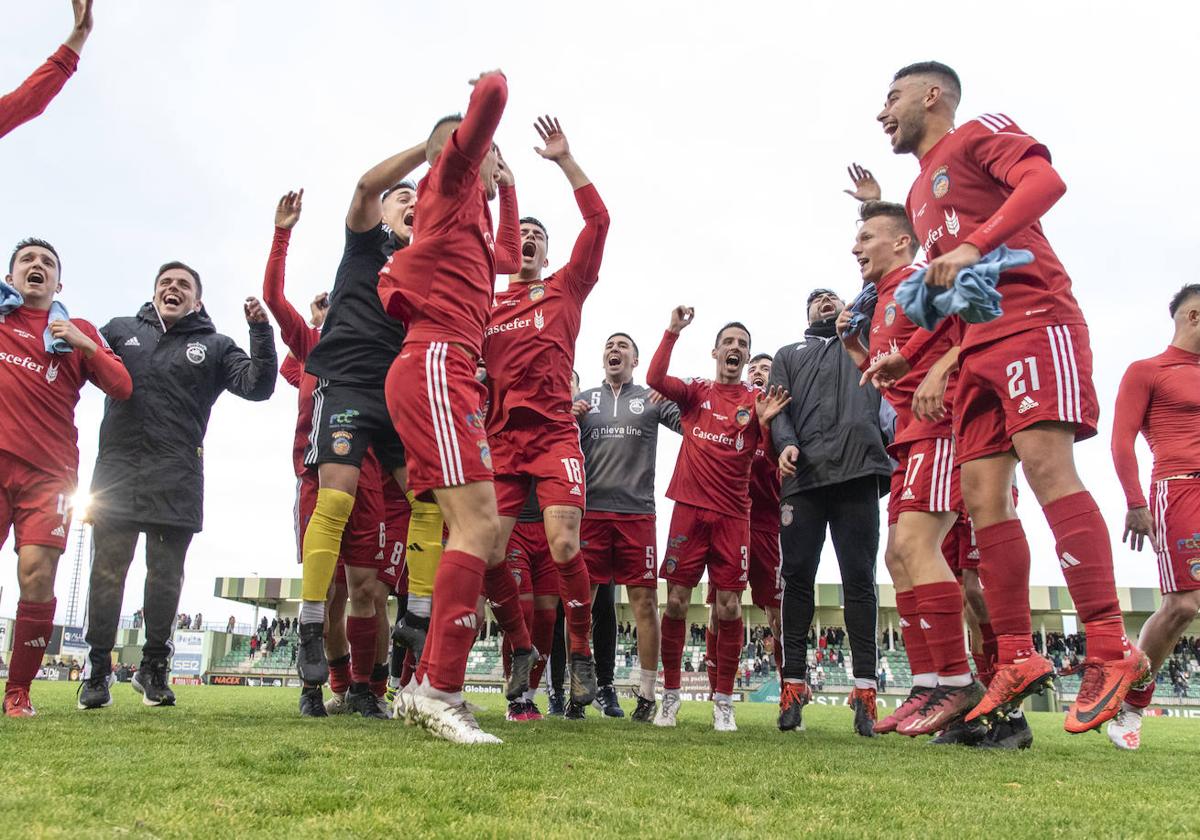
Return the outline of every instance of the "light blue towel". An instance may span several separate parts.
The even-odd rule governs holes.
[[[69,320],[70,316],[65,306],[57,301],[53,301],[50,306],[47,327],[43,335],[45,351],[49,353],[60,354],[73,352],[73,348],[63,339],[54,337],[50,332],[49,323],[58,320]],[[0,280],[0,315],[6,315],[24,304],[23,296],[11,286]]]
[[[996,286],[1003,271],[1031,263],[1034,258],[1029,250],[1011,250],[1002,244],[975,264],[960,271],[949,290],[927,286],[924,281],[926,268],[919,270],[902,282],[895,293],[895,298],[909,319],[923,329],[931,330],[945,317],[956,314],[968,323],[983,323],[999,317],[1003,314],[1000,304],[1002,297]]]
[[[0,279],[0,315],[6,315],[23,304],[23,296],[14,288]]]
[[[843,339],[858,335],[865,331],[871,322],[878,298],[876,284],[868,282],[848,307],[852,314],[846,330],[842,335]]]

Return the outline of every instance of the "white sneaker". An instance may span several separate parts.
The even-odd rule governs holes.
[[[443,700],[421,692],[414,692],[411,698],[412,712],[417,724],[436,736],[453,743],[466,744],[503,744],[502,740],[482,730],[474,716],[468,709],[465,701],[453,705]]]
[[[714,730],[720,732],[737,732],[737,727],[733,707],[731,701],[714,701],[713,708],[713,722]]]
[[[395,691],[392,709],[392,718],[396,720],[402,720],[406,723],[413,726],[416,722],[412,715],[413,709],[413,696],[416,686],[415,677],[405,686]]]
[[[1143,711],[1124,702],[1119,712],[1108,724],[1107,733],[1109,739],[1117,748],[1125,750],[1137,750],[1140,746],[1140,734],[1142,723]]]
[[[351,711],[346,699],[346,693],[344,692],[339,694],[335,693],[324,704],[327,715],[347,714]]]
[[[664,691],[659,709],[653,721],[655,726],[664,727],[675,727],[677,715],[681,704],[679,692],[674,690]]]

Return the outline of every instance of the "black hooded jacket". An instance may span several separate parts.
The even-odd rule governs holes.
[[[133,380],[133,394],[127,402],[107,400],[99,437],[99,450],[91,487],[93,517],[128,521],[143,525],[169,526],[197,532],[203,527],[203,442],[213,404],[225,389],[247,400],[267,400],[274,390],[278,366],[273,331],[268,323],[250,324],[251,355],[247,356],[229,337],[218,333],[203,308],[182,318],[165,332],[152,303],[145,303],[136,316],[115,318],[99,330],[123,361]]]

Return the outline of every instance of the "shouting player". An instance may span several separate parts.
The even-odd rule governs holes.
[[[663,702],[653,724],[674,727],[680,704],[680,676],[688,607],[692,590],[707,567],[709,584],[716,592],[714,607],[718,627],[713,719],[716,731],[737,731],[731,695],[745,635],[739,598],[749,579],[749,490],[752,462],[758,445],[769,443],[769,423],[790,400],[785,389],[762,391],[741,381],[750,353],[750,333],[740,322],[730,322],[718,332],[712,354],[716,362],[715,380],[679,379],[667,374],[671,353],[681,331],[693,321],[694,309],[680,305],[672,311],[669,325],[647,371],[647,384],[679,406],[684,439],[667,495],[676,502],[670,527],[670,539],[660,573],[668,582],[668,602],[660,625],[664,684]]]
[[[585,223],[567,264],[545,279],[549,235],[543,224],[531,216],[520,221],[522,267],[509,278],[509,288],[497,294],[482,346],[489,375],[488,439],[491,445],[502,543],[506,544],[534,480],[552,558],[557,565],[559,590],[568,629],[571,701],[583,707],[594,700],[597,690],[594,660],[591,653],[591,591],[587,566],[580,552],[580,524],[584,510],[585,488],[579,428],[572,413],[571,375],[583,304],[596,283],[609,224],[608,211],[591,181],[578,165],[556,118],[540,117],[535,127],[545,146],[535,150],[542,157],[557,164],[569,182]],[[493,575],[510,576],[502,566],[488,571],[489,598]],[[513,669],[516,678],[520,644],[514,640]],[[528,651],[524,651],[525,685],[531,661]]]
[[[1158,556],[1163,603],[1143,626],[1138,644],[1150,659],[1151,673],[1156,674],[1200,609],[1200,387],[1200,283],[1183,286],[1168,306],[1175,326],[1172,342],[1162,354],[1132,363],[1121,382],[1117,397],[1111,452],[1128,503],[1123,540],[1128,539],[1131,549],[1140,550],[1147,538]],[[1135,685],[1108,728],[1108,736],[1119,749],[1139,748],[1142,714],[1154,694],[1154,678]],[[1141,489],[1134,444],[1139,429],[1150,445],[1153,459],[1151,501],[1148,507]]]
[[[389,314],[407,324],[408,335],[388,374],[386,390],[389,413],[407,448],[409,489],[419,498],[434,494],[450,531],[436,576],[428,637],[413,682],[396,697],[396,710],[436,735],[458,743],[496,743],[500,740],[482,731],[461,695],[467,659],[478,628],[477,608],[486,569],[502,564],[504,555],[483,406],[486,390],[475,376],[491,308],[495,275],[519,272],[521,263],[515,190],[492,139],[507,101],[507,81],[500,71],[490,71],[477,78],[465,117],[445,117],[434,126],[424,150],[432,169],[419,184],[413,247],[397,252],[380,271],[379,296]],[[495,237],[488,202],[500,192],[501,225]]]
[[[59,92],[77,68],[82,49],[93,27],[92,0],[72,0],[74,15],[74,25],[68,38],[63,45],[16,90],[0,97],[0,138],[20,125],[40,115]]]
[[[961,343],[954,429],[964,500],[976,530],[982,585],[998,643],[999,666],[983,700],[966,718],[1000,715],[1051,681],[1054,666],[1034,650],[1028,596],[1029,546],[1014,508],[1011,487],[1019,461],[1055,538],[1057,555],[1088,640],[1080,690],[1065,719],[1067,732],[1095,729],[1116,715],[1130,686],[1150,673],[1147,657],[1127,641],[1116,591],[1108,532],[1097,505],[1079,477],[1073,458],[1073,442],[1095,435],[1098,414],[1087,325],[1071,290],[1071,281],[1043,233],[1040,219],[1066,191],[1046,149],[1003,114],[986,114],[955,128],[954,120],[962,89],[956,73],[944,64],[928,61],[898,70],[878,118],[896,154],[914,154],[921,166],[905,205],[930,262],[925,279],[931,287],[949,288],[958,274],[1001,245],[1032,252],[1033,263],[1004,272],[999,281],[1004,313],[993,321],[965,326]],[[900,354],[888,354],[867,369],[899,380],[910,367]]]
[[[73,414],[83,385],[89,379],[114,400],[127,401],[133,390],[129,373],[92,324],[81,319],[70,319],[54,297],[61,289],[61,265],[56,249],[41,239],[25,239],[18,243],[10,257],[8,274],[0,288],[0,425],[5,431],[0,437],[0,545],[11,527],[15,532],[19,595],[3,709],[10,718],[35,715],[28,693],[52,634],[55,606],[54,583],[58,559],[65,548],[71,517],[71,500],[76,488],[79,455]]]

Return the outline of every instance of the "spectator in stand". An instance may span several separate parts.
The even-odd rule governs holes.
[[[881,664],[877,677],[878,687],[880,692],[886,691],[887,685],[887,673]]]
[[[197,613],[194,619],[193,626],[193,630],[203,630],[203,622],[202,613]]]
[[[232,634],[235,628],[236,622],[235,616],[231,615],[228,620],[226,630],[227,634]]]

